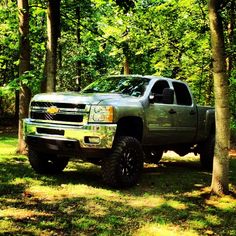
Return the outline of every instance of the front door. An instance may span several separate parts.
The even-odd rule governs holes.
[[[164,80],[160,80],[156,82],[151,91],[151,95],[154,96],[149,105],[145,110],[147,135],[146,134],[145,145],[164,145],[174,143],[176,143],[176,126],[175,128],[176,113],[172,112],[173,110],[174,104],[165,104],[162,102],[163,92],[164,88],[169,88],[168,82]]]

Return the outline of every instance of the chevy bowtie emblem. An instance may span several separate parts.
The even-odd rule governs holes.
[[[59,112],[59,108],[55,107],[57,106],[52,106],[48,108],[47,109],[47,113],[51,114],[49,115],[54,115],[58,113]]]

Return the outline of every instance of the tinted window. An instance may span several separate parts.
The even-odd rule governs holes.
[[[173,82],[173,85],[175,92],[177,103],[179,105],[192,105],[192,101],[191,96],[187,87],[185,84],[176,82]]]
[[[151,91],[154,96],[154,102],[157,103],[163,103],[163,91],[165,88],[169,88],[169,86],[168,82],[164,80],[159,80],[161,81],[157,81],[153,87]]]

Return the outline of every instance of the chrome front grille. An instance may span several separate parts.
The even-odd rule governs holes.
[[[45,102],[41,102],[33,101],[31,104],[32,107],[48,107],[55,106],[59,108],[72,109],[81,109],[81,110],[85,109],[86,105],[84,104],[77,104],[63,103],[59,103]]]
[[[43,102],[33,101],[31,104],[30,114],[30,118],[41,122],[47,122],[49,121],[55,123],[62,123],[64,124],[71,123],[74,125],[80,125],[88,121],[88,115],[89,109],[88,105],[82,104],[61,103]],[[53,112],[50,111],[53,110]]]

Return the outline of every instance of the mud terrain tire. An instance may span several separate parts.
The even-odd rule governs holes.
[[[103,179],[105,183],[112,187],[130,187],[136,184],[141,174],[143,167],[143,160],[144,156],[143,151],[141,145],[138,140],[132,137],[128,136],[122,136],[116,139],[111,155],[103,159],[102,166],[102,173]]]

